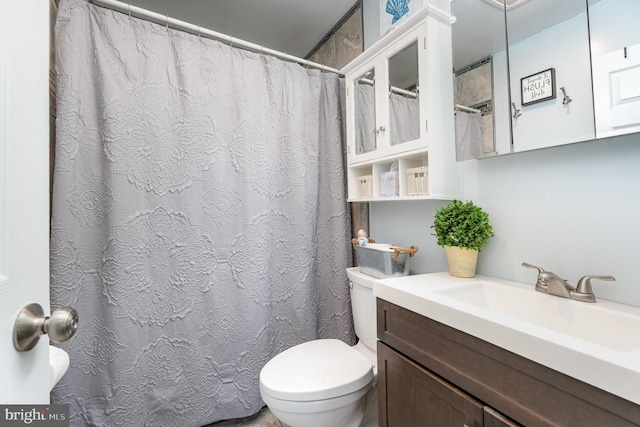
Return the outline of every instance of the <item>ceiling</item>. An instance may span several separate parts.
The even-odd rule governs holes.
[[[148,10],[273,49],[304,58],[359,0],[119,0]],[[505,49],[505,18],[503,9],[490,5],[488,0],[451,0],[452,14],[458,19],[452,26],[454,53],[454,70]],[[509,41],[514,42],[584,11],[585,0],[537,0],[524,2],[508,11]],[[593,3],[600,0],[589,0]]]
[[[130,0],[131,5],[139,7],[215,31],[226,34],[269,48],[304,58],[316,45],[354,5],[358,0],[185,0]],[[128,0],[120,0],[128,4]]]

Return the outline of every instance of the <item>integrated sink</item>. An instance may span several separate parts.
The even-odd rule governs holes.
[[[502,348],[552,369],[604,390],[640,405],[640,308],[599,299],[596,303],[581,302],[535,291],[534,283],[522,283],[479,275],[471,279],[456,278],[444,272],[377,280],[373,283],[375,296]]]
[[[578,302],[563,298],[534,291],[532,286],[518,286],[514,284],[502,284],[480,280],[469,283],[433,291],[437,294],[496,313],[526,322],[538,327],[561,333],[618,351],[629,351],[640,347],[640,315],[627,313],[623,306],[618,305],[614,308],[607,302],[592,303]]]

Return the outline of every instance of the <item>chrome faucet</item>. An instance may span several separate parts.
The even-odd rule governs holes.
[[[561,278],[554,273],[545,270],[539,267],[523,262],[522,265],[524,267],[538,269],[538,275],[535,290],[541,292],[579,301],[595,303],[596,299],[590,283],[592,279],[607,281],[615,281],[615,277],[608,275],[588,275],[581,278],[578,282],[576,288],[572,287],[566,280]]]

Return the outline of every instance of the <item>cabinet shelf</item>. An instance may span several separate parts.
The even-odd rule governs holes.
[[[385,197],[353,198],[348,198],[346,202],[381,202],[400,201],[433,200],[454,200],[457,196],[439,195],[429,195],[425,196],[401,196]]]
[[[349,167],[348,172],[348,181],[350,190],[349,197],[352,201],[377,200],[395,200],[421,198],[434,198],[429,189],[429,152],[424,152],[407,156],[383,158]],[[411,190],[416,188],[416,184],[412,180],[416,179],[409,172],[420,167],[425,172],[419,177],[421,186],[424,190],[418,194]],[[370,187],[365,189],[362,185],[363,179],[370,183]]]

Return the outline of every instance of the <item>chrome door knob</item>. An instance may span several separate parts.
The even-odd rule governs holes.
[[[70,307],[61,307],[52,312],[50,317],[44,316],[44,312],[41,306],[35,302],[27,305],[21,309],[14,323],[13,338],[14,347],[20,352],[29,351],[36,345],[41,335],[48,333],[50,340],[57,343],[66,341],[74,335],[78,326],[78,314],[76,310]]]

